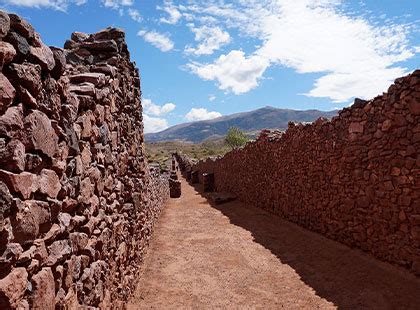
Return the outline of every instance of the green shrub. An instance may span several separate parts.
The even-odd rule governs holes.
[[[233,149],[242,147],[246,145],[246,144],[249,140],[245,133],[238,128],[236,127],[230,127],[228,131],[227,135],[225,139],[225,143]]]

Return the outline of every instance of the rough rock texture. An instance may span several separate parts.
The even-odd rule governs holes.
[[[181,170],[195,182],[195,171],[199,171],[200,182],[203,183],[203,173],[214,173],[215,189],[221,192],[231,192],[243,201],[268,210],[288,220],[350,246],[359,248],[382,260],[403,266],[420,276],[420,69],[410,75],[398,79],[389,87],[388,92],[369,101],[357,100],[352,107],[344,109],[331,122],[321,119],[307,125],[290,123],[287,131],[283,134],[276,132],[263,132],[257,141],[250,143],[243,149],[233,151],[218,159],[207,159],[196,164],[184,156],[177,155]]]
[[[29,23],[18,16],[0,11],[0,277],[0,308],[41,309],[86,309],[90,306],[105,309],[122,307],[136,284],[138,268],[147,246],[154,223],[169,193],[168,178],[149,168],[144,153],[141,97],[139,72],[130,61],[123,30],[110,28],[92,35],[75,33],[66,44],[66,49],[50,48],[45,45]]]

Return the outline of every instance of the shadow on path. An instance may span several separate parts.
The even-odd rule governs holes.
[[[293,224],[263,210],[236,201],[216,206],[211,200],[207,199],[209,204],[229,218],[230,222],[245,229],[251,233],[255,241],[269,250],[283,263],[288,265],[294,269],[305,283],[314,289],[317,295],[330,301],[340,308],[345,309],[420,309],[420,279],[403,269],[377,260],[361,251],[353,249]],[[207,198],[198,184],[193,187],[200,195]]]

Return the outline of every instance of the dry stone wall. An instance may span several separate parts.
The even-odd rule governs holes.
[[[93,34],[73,33],[63,49],[46,46],[29,23],[18,16],[0,11],[0,281],[0,309],[76,309],[80,307],[119,308],[130,294],[135,284],[139,265],[150,237],[154,222],[169,194],[168,179],[149,169],[144,155],[142,114],[139,72],[131,62],[123,31],[112,28]]]
[[[199,171],[200,182],[203,182],[203,173],[214,173],[216,190],[233,192],[243,201],[268,210],[288,220],[350,246],[359,248],[382,260],[406,267],[420,275],[420,69],[410,75],[396,80],[386,93],[369,101],[356,100],[352,107],[344,109],[330,121],[320,119],[308,125],[290,123],[288,129],[284,134],[264,131],[257,141],[250,143],[243,149],[233,151],[218,159],[209,159],[196,164],[182,156],[177,156],[181,167],[190,177],[192,170]]]

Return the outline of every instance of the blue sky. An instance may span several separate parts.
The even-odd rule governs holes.
[[[420,67],[420,0],[368,0],[364,1],[326,0],[251,0],[224,1],[220,0],[153,1],[149,0],[0,0],[0,7],[10,12],[16,12],[32,23],[46,44],[62,47],[73,31],[92,33],[109,26],[125,29],[131,57],[140,67],[146,132],[158,131],[174,124],[256,109],[268,105],[281,108],[330,110],[347,106],[357,97],[369,99],[385,91],[395,78],[406,74]]]

